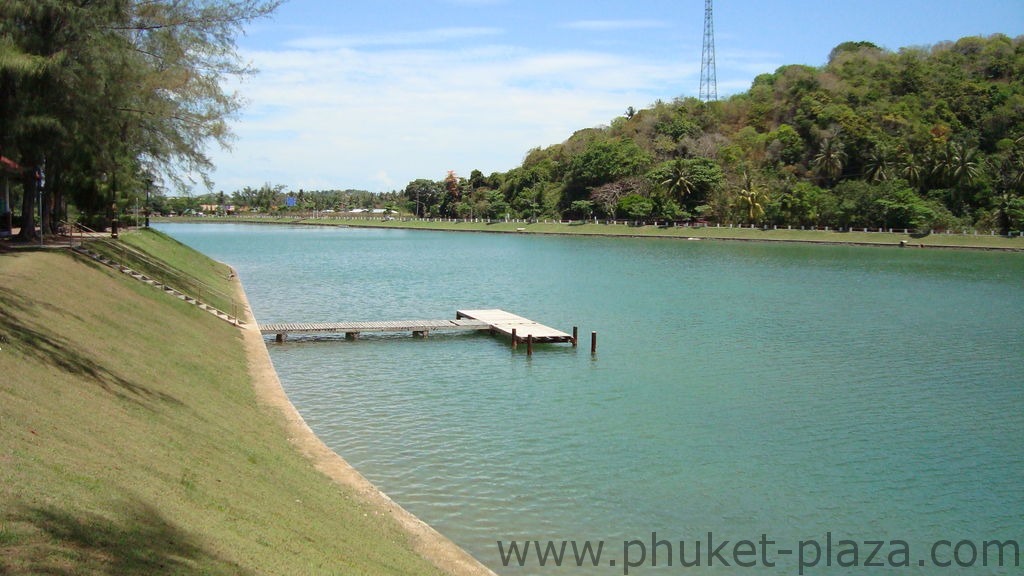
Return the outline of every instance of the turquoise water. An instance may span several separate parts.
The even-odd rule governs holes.
[[[679,574],[679,541],[692,561],[694,540],[704,541],[702,573],[729,573],[736,568],[732,545],[741,540],[773,540],[765,559],[757,549],[758,574],[797,574],[799,549],[809,565],[815,540],[825,553],[827,536],[859,542],[861,567],[875,539],[887,542],[873,561],[901,563],[894,540],[908,542],[910,568],[872,567],[872,573],[932,574],[931,543],[971,541],[979,553],[971,566],[946,569],[947,573],[1019,573],[1020,568],[981,567],[983,542],[994,539],[1024,541],[1024,259],[1021,255],[900,249],[233,225],[161,224],[160,229],[239,270],[258,321],[358,320],[454,317],[457,308],[502,308],[567,331],[578,324],[584,341],[579,350],[563,345],[540,346],[532,358],[487,335],[458,333],[421,340],[404,335],[267,343],[286,392],[315,432],[387,494],[502,574],[620,574],[645,551],[644,563],[628,573]],[[541,567],[533,550],[524,567],[504,567],[497,541],[604,541],[600,565]],[[840,573],[847,554],[827,568],[825,557],[804,573]],[[715,546],[728,539],[727,550],[707,564],[709,531]],[[598,355],[589,355],[589,332],[599,332]],[[951,547],[938,549],[937,561],[954,561]],[[964,544],[957,559],[967,563],[971,548]]]

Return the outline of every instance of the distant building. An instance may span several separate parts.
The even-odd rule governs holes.
[[[233,205],[205,204],[200,204],[200,210],[206,213],[212,213],[216,214],[219,213],[234,214],[237,208]]]

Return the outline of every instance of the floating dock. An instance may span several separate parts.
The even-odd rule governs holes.
[[[523,342],[532,336],[533,342],[554,343],[576,343],[576,337],[526,318],[498,309],[484,309],[480,310],[458,310],[455,317],[460,320],[465,319],[485,322],[492,333],[500,333],[513,339],[513,341]]]
[[[355,340],[362,332],[399,333],[408,332],[417,337],[426,338],[430,332],[467,330],[488,331],[492,334],[500,334],[510,338],[514,349],[520,343],[526,342],[531,353],[533,343],[571,343],[574,348],[577,344],[578,329],[574,327],[572,335],[500,309],[482,309],[478,310],[457,310],[455,320],[404,320],[388,321],[277,323],[259,324],[261,334],[275,334],[277,342],[283,342],[288,334],[345,334],[346,339]],[[592,337],[592,352],[597,341]]]

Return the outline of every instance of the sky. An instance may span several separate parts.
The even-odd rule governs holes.
[[[562,142],[578,130],[607,124],[630,108],[643,109],[658,101],[698,95],[704,23],[704,0],[288,0],[269,18],[252,23],[238,42],[240,56],[260,71],[256,75],[227,84],[249,103],[231,125],[236,137],[230,151],[212,148],[214,191],[232,192],[246,186],[283,185],[289,190],[361,189],[377,192],[403,189],[414,179],[442,180],[449,169],[466,178],[475,168],[487,175],[518,167],[529,150]],[[824,65],[832,48],[843,41],[869,41],[889,50],[910,46],[926,46],[971,35],[1024,35],[1024,0],[714,0],[714,26],[718,97],[746,91],[755,77],[787,64]]]

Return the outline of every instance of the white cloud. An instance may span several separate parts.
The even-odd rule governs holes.
[[[496,35],[501,33],[501,29],[486,27],[454,27],[417,31],[410,31],[381,34],[320,37],[303,38],[290,41],[285,44],[289,47],[297,49],[324,50],[346,47],[399,46],[419,45],[448,42],[454,40],[475,38]]]
[[[290,189],[359,188],[374,190],[400,189],[416,178],[441,179],[450,168],[465,176],[475,168],[487,173],[515,168],[529,149],[561,142],[578,129],[606,124],[631,106],[644,108],[656,100],[694,94],[699,74],[699,59],[664,61],[609,52],[570,50],[543,52],[504,44],[406,44],[391,34],[386,41],[314,38],[290,42],[286,50],[246,53],[261,73],[237,87],[252,103],[233,128],[239,137],[232,153],[214,152],[216,188],[227,191],[268,182],[287,185]],[[423,39],[445,35],[489,37],[498,35],[488,29],[455,29],[410,35]]]
[[[740,71],[754,75],[773,72],[784,63],[782,54],[773,52],[730,49],[716,52],[716,61],[719,67],[735,71]]]
[[[664,28],[668,27],[668,23],[663,21],[653,20],[582,20],[566,23],[565,28],[590,31],[607,31],[630,30],[660,28]]]

